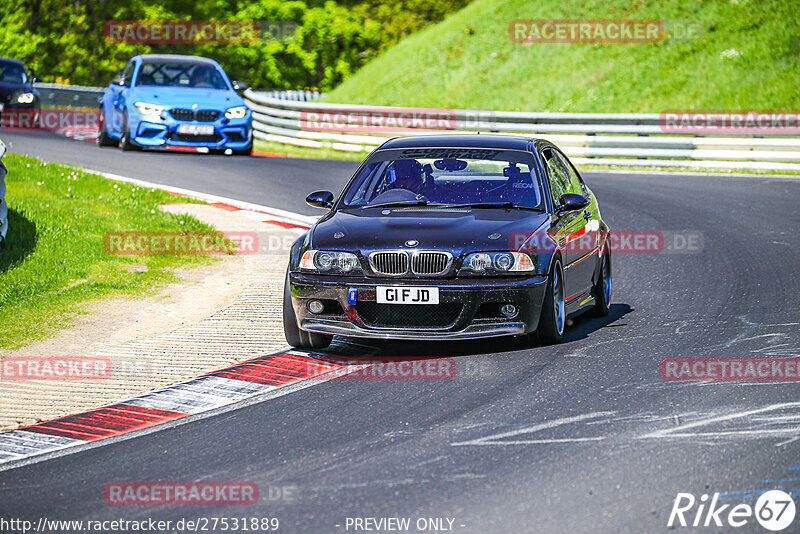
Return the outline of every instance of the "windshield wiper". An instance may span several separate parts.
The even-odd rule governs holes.
[[[419,200],[399,201],[365,205],[360,207],[361,209],[368,208],[372,208],[397,207],[420,206],[443,206],[446,204],[431,203],[427,200],[417,199]]]
[[[511,202],[485,202],[483,203],[448,204],[445,207],[452,208],[464,208],[487,209],[519,209],[540,212],[544,212],[545,210],[541,208],[514,204]]]

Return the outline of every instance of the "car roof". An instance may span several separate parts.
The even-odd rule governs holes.
[[[213,59],[197,56],[170,54],[143,54],[135,57],[141,59],[143,63],[169,62],[192,63],[213,66],[217,66],[217,62]]]
[[[449,148],[458,147],[481,148],[493,148],[507,150],[529,150],[530,144],[539,140],[534,138],[523,136],[480,134],[446,134],[444,135],[432,135],[414,136],[391,139],[380,146],[379,150],[386,149],[409,148],[427,148],[436,147]]]
[[[21,61],[16,59],[4,57],[0,57],[0,62],[14,63],[22,67],[24,67],[24,63]]]

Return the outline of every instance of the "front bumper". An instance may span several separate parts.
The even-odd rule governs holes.
[[[222,113],[215,121],[204,122],[175,120],[167,111],[160,116],[141,115],[137,111],[135,121],[131,120],[131,127],[130,137],[135,144],[145,147],[163,147],[167,146],[184,147],[204,147],[212,149],[217,148],[224,149],[229,148],[234,150],[249,148],[252,143],[252,134],[251,111],[243,119],[226,119]],[[179,133],[178,129],[180,124],[213,125],[213,133],[206,135],[188,135]]]
[[[429,278],[397,279],[309,275],[302,273],[290,273],[289,280],[293,308],[300,328],[307,331],[336,335],[380,339],[424,340],[428,339],[459,340],[523,334],[533,331],[537,328],[547,281],[545,276],[518,277],[433,279]],[[375,300],[375,287],[380,286],[435,286],[439,288],[439,305],[401,305],[377,304]],[[499,313],[499,306],[506,303],[517,305],[519,311],[514,318],[504,318]],[[322,314],[312,314],[307,307],[309,300],[321,300],[326,305]],[[351,289],[357,290],[357,304],[349,304],[348,296]]]

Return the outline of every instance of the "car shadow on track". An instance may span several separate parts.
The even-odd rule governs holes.
[[[325,353],[330,356],[338,358],[375,358],[444,357],[465,356],[519,351],[545,346],[532,336],[507,336],[503,337],[466,341],[408,341],[349,339],[337,337],[335,342]],[[604,317],[596,317],[588,313],[575,317],[566,331],[561,344],[567,344],[587,338],[589,334],[606,327],[624,326],[625,324],[615,324],[620,318],[635,310],[626,304],[612,304],[608,315]]]
[[[580,315],[569,321],[562,343],[567,343],[585,339],[591,333],[606,327],[618,327],[627,325],[627,323],[614,324],[620,319],[631,312],[636,311],[627,304],[618,303],[611,305],[607,316],[601,317],[593,316],[590,312]]]

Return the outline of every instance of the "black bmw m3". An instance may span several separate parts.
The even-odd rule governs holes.
[[[338,197],[327,191],[312,192],[306,199],[310,205],[330,210],[292,246],[284,293],[284,330],[289,344],[299,348],[325,348],[334,336],[416,340],[453,340],[512,335],[536,335],[544,344],[561,341],[568,316],[591,310],[603,316],[609,312],[612,283],[610,250],[607,243],[609,229],[600,216],[597,200],[566,156],[554,145],[542,139],[485,135],[443,135],[399,138],[387,141],[367,157]]]

